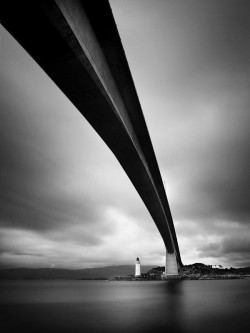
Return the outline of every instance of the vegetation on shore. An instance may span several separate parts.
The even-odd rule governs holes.
[[[195,264],[183,266],[180,270],[180,274],[183,280],[184,279],[190,279],[194,280],[199,279],[206,279],[210,280],[215,279],[241,279],[250,277],[250,267],[238,268],[224,268],[221,266],[215,267],[217,268],[212,267],[212,265],[207,265],[200,263],[195,263]]]

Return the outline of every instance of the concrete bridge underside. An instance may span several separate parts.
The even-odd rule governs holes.
[[[167,261],[166,274],[178,274],[176,262],[181,266],[181,258],[171,213],[156,158],[124,51],[108,1],[81,0],[15,1],[2,0],[0,6],[0,13],[1,23],[36,61],[89,122],[115,155],[141,197],[152,217],[164,241],[167,252],[166,263]]]

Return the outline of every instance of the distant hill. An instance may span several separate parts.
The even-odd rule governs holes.
[[[135,274],[135,265],[121,265],[119,266],[110,266],[97,268],[79,269],[75,270],[69,269],[47,268],[39,268],[35,269],[27,268],[16,268],[0,270],[0,279],[14,279],[12,280],[21,279],[71,279],[75,280],[80,279],[95,279],[104,278],[108,279],[117,276]],[[141,266],[142,273],[146,273],[146,272],[155,266]]]
[[[36,269],[26,268],[17,268],[0,270],[0,279],[16,280],[21,279],[39,279],[43,280],[50,279],[66,279],[70,280],[89,279],[109,279],[118,276],[134,275],[135,271],[135,265],[120,265],[118,266],[110,266],[97,268],[79,269],[75,270],[71,269],[47,268],[40,268]],[[195,263],[195,264],[183,266],[180,272],[180,275],[186,278],[197,275],[201,276],[220,275],[250,275],[250,267],[238,268],[227,268],[223,269],[213,268],[209,265],[205,265],[200,263]],[[146,266],[142,266],[141,269],[143,274],[149,271],[152,273],[158,274],[163,272],[165,268],[164,267]]]

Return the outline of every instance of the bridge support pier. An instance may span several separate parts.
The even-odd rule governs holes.
[[[162,275],[162,279],[164,280],[167,279],[176,279],[180,278],[178,271],[178,267],[176,258],[176,254],[174,253],[170,253],[166,252],[166,258],[165,271]]]

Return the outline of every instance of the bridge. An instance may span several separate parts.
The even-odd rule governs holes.
[[[166,249],[166,264],[165,275],[178,275],[178,266],[182,266],[181,258],[171,212],[150,137],[124,51],[109,3],[105,0],[100,1],[90,0],[59,0],[13,1],[3,0],[0,4],[0,15],[1,23],[34,59],[82,114],[112,151],[130,179],[152,217],[163,239]]]

